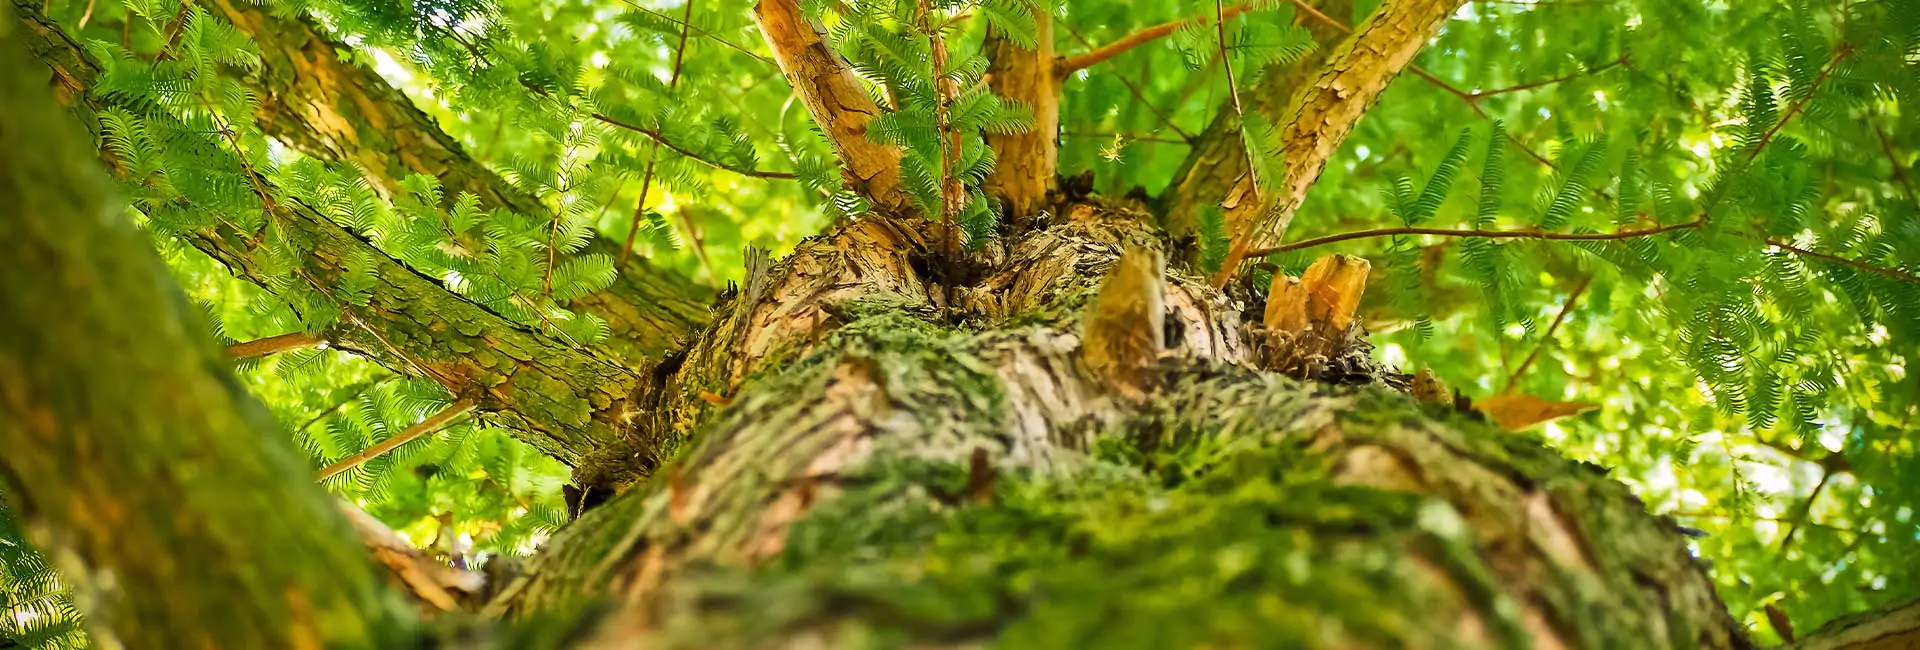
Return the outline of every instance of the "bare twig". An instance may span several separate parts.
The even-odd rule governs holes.
[[[798,174],[787,172],[757,170],[737,167],[707,158],[684,147],[665,137],[660,131],[620,120],[601,113],[590,113],[589,117],[606,124],[645,135],[661,145],[685,157],[714,168],[754,178],[789,180],[798,178]]]
[[[1218,38],[1219,53],[1230,99],[1230,104],[1235,112],[1236,122],[1240,125],[1243,134],[1245,127],[1245,110],[1239,93],[1228,47],[1228,36],[1226,28],[1227,12],[1220,0],[1215,0],[1215,24]],[[1242,148],[1248,163],[1247,173],[1250,179],[1251,196],[1257,201],[1261,200],[1263,179],[1260,178],[1259,149],[1258,143],[1248,142]]]
[[[1194,136],[1179,127],[1169,115],[1154,103],[1148,100],[1138,86],[1123,74],[1109,61],[1107,65],[1114,70],[1114,78],[1122,83],[1134,97],[1168,128],[1181,136],[1183,142],[1190,142]],[[1088,40],[1075,30],[1068,28],[1068,33],[1083,44],[1089,44]]]
[[[340,473],[354,468],[391,451],[422,436],[442,428],[458,417],[472,410],[475,406],[475,401],[467,397],[456,401],[440,411],[393,436],[324,468],[319,473],[319,480],[324,481]]]
[[[1800,113],[1817,93],[1821,86],[1825,83],[1841,61],[1852,52],[1853,46],[1849,43],[1842,41],[1831,60],[1822,69],[1810,86],[1806,95],[1796,100],[1773,126],[1764,134],[1748,157],[1748,162],[1752,162],[1780,131],[1796,116]]]
[[[1795,254],[1851,267],[1855,269],[1910,282],[1920,283],[1920,276],[1900,269],[1879,266],[1831,254],[1801,248],[1776,238],[1760,238],[1748,235],[1739,235],[1744,238],[1770,245]]]
[[[1059,59],[1058,68],[1063,74],[1079,71],[1108,60],[1142,45],[1172,34],[1182,28],[1194,24],[1205,24],[1209,19],[1205,16],[1172,21],[1146,28],[1081,55]],[[1214,18],[1217,22],[1254,9],[1254,4],[1248,3],[1222,8],[1216,6]]]
[[[1589,276],[1582,279],[1571,291],[1557,314],[1531,351],[1509,375],[1501,393],[1511,393],[1518,381],[1536,360],[1541,351],[1551,343],[1553,335],[1568,317],[1579,299],[1590,285],[1592,278]]]
[[[1833,471],[1823,471],[1820,478],[1809,494],[1805,501],[1789,516],[1792,521],[1782,539],[1780,549],[1783,553],[1789,548],[1802,524],[1811,518],[1812,508],[1833,475]]]
[[[1916,192],[1905,171],[1906,166],[1901,163],[1898,155],[1895,151],[1891,140],[1885,131],[1875,122],[1873,129],[1891,166],[1894,180],[1906,191],[1909,201],[1920,203],[1920,192]]]
[[[769,59],[742,46],[722,38],[717,35],[700,28],[692,26],[689,22],[675,18],[640,5],[630,0],[622,1],[631,8],[679,25],[686,31],[705,37],[769,65],[777,65],[773,60]]]
[[[648,159],[643,175],[640,195],[636,202],[631,224],[621,249],[620,264],[624,265],[631,252],[633,242],[644,218],[646,203],[657,160],[661,139],[655,137],[649,150]],[[691,28],[690,19],[695,0],[686,0],[681,21],[681,30],[673,61],[669,84],[669,92],[676,90],[681,73],[688,35]]]
[[[1645,229],[1625,230],[1609,233],[1567,233],[1532,230],[1489,230],[1401,227],[1376,229],[1335,234],[1268,248],[1249,251],[1248,257],[1258,257],[1352,240],[1403,235],[1428,235],[1448,237],[1523,239],[1573,241],[1600,241],[1626,239],[1649,236],[1700,227],[1705,222],[1697,220]]]

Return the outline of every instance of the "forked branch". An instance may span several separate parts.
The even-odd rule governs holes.
[[[1388,0],[1333,52],[1316,80],[1293,95],[1279,121],[1278,148],[1270,190],[1259,192],[1250,209],[1228,209],[1228,229],[1233,241],[1221,271],[1214,277],[1215,286],[1224,286],[1250,251],[1283,234],[1292,217],[1331,156],[1396,75],[1406,66],[1464,0]],[[1228,196],[1255,198],[1251,178],[1243,178]]]

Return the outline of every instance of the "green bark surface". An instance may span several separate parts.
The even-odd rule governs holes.
[[[265,410],[240,388],[196,311],[178,290],[144,236],[133,228],[99,167],[96,154],[52,100],[39,74],[0,74],[0,150],[11,153],[0,158],[0,451],[0,474],[38,542],[68,563],[67,577],[81,586],[99,646],[146,648],[270,648],[393,647],[410,633],[403,611],[322,489],[301,477],[307,470]],[[0,28],[0,67],[13,71],[33,69],[20,44],[21,26],[10,17]]]
[[[231,223],[218,223],[189,232],[186,240],[242,278],[264,287],[313,293],[344,315],[326,336],[335,346],[362,354],[399,373],[431,379],[446,387],[457,398],[471,398],[498,423],[541,451],[570,464],[619,438],[624,428],[619,421],[634,391],[640,359],[620,357],[605,349],[575,349],[510,321],[409,268],[305,204],[286,201],[267,230],[247,231]],[[114,104],[114,99],[88,94],[100,67],[57,27],[35,13],[34,3],[18,0],[12,4],[22,19],[21,41],[54,71],[54,82],[86,124],[98,128],[92,114]],[[363,294],[347,295],[343,278],[356,271],[375,281]],[[649,339],[648,349],[663,348],[682,334],[676,332]],[[267,246],[277,236],[288,245]],[[232,156],[228,151],[209,151],[212,156]]]

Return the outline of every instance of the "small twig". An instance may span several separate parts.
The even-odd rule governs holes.
[[[1833,472],[1823,470],[1821,477],[1809,494],[1807,498],[1798,510],[1797,515],[1790,515],[1792,521],[1782,539],[1779,550],[1783,553],[1789,548],[1803,522],[1811,518],[1812,509],[1816,501],[1831,479]]]
[[[1909,200],[1920,204],[1920,192],[1916,192],[1905,171],[1905,166],[1901,163],[1889,137],[1879,124],[1875,123],[1872,127],[1891,166],[1893,177],[1906,191]]]
[[[1248,251],[1247,257],[1258,257],[1352,240],[1403,235],[1429,235],[1449,237],[1501,238],[1571,241],[1599,241],[1635,238],[1700,227],[1705,222],[1697,219],[1689,222],[1636,230],[1626,230],[1609,233],[1569,233],[1522,230],[1511,231],[1409,227],[1384,228],[1336,234],[1273,247]]]
[[[766,171],[736,167],[704,157],[668,139],[657,130],[622,121],[600,113],[592,113],[588,116],[606,124],[645,135],[661,145],[685,157],[715,168],[754,178],[791,180],[799,178],[797,174],[790,172]]]
[[[1064,74],[1079,71],[1108,60],[1137,47],[1172,34],[1182,28],[1194,24],[1204,24],[1208,17],[1198,17],[1167,22],[1146,28],[1079,56],[1060,58],[1057,68]],[[1220,21],[1254,9],[1253,3],[1236,5],[1222,9],[1216,4],[1215,20]]]
[[[1244,108],[1237,86],[1228,46],[1228,36],[1226,28],[1227,14],[1221,0],[1215,0],[1216,20],[1216,28],[1219,41],[1218,46],[1231,104],[1241,131],[1245,133]],[[1248,163],[1247,173],[1251,180],[1249,186],[1256,204],[1261,202],[1262,186],[1263,181],[1260,177],[1259,150],[1258,144],[1253,142],[1245,142],[1242,148]]]
[[[777,66],[776,62],[735,43],[731,42],[703,29],[693,26],[687,21],[680,20],[645,7],[630,0],[622,0],[631,8],[679,25],[686,31],[708,38],[766,64]]]
[[[1530,367],[1544,348],[1551,344],[1553,335],[1568,317],[1579,299],[1590,285],[1592,277],[1588,276],[1582,279],[1569,294],[1558,313],[1530,352],[1509,375],[1501,393],[1511,393],[1518,381]]]
[[[319,480],[324,481],[338,474],[361,465],[420,437],[439,429],[474,408],[476,402],[468,397],[454,402],[442,410],[397,434],[322,469],[319,473]]]
[[[1169,144],[1190,145],[1191,141],[1187,139],[1148,135],[1137,135],[1121,133],[1104,133],[1084,131],[1063,131],[1062,135],[1066,137],[1109,140],[1119,137],[1129,141],[1163,143]]]
[[[1168,128],[1181,136],[1184,142],[1190,142],[1194,136],[1179,127],[1171,117],[1153,102],[1149,101],[1139,87],[1118,70],[1110,61],[1106,64],[1114,70],[1114,78],[1122,83],[1134,97]],[[1069,26],[1067,32],[1083,44],[1089,44],[1089,41]]]
[[[1910,282],[1920,283],[1920,276],[1900,269],[1879,266],[1835,255],[1801,248],[1775,238],[1762,238],[1741,234],[1740,237],[1770,245],[1800,255],[1852,267],[1856,269]]]
[[[1476,102],[1489,97],[1528,90],[1561,83],[1585,76],[1594,75],[1611,68],[1625,64],[1628,58],[1624,53],[1621,57],[1607,63],[1579,72],[1572,73],[1558,77],[1489,90],[1478,90],[1468,93],[1469,101]]]
[[[645,215],[645,207],[656,165],[661,138],[655,138],[650,146],[647,165],[644,171],[640,195],[636,202],[629,231],[622,247],[619,262],[623,267],[631,253],[632,245]],[[678,44],[675,51],[669,82],[669,93],[676,90],[681,74],[688,36],[691,29],[690,19],[695,0],[686,0],[682,19],[680,23],[682,27]]]
[[[1747,162],[1752,162],[1780,131],[1797,115],[1804,109],[1843,59],[1852,52],[1852,44],[1843,41],[1837,49],[1833,57],[1822,69],[1810,86],[1806,95],[1796,100],[1773,126],[1764,134],[1748,157]]]
[[[363,383],[356,388],[346,397],[336,402],[331,406],[314,415],[293,431],[297,435],[304,432],[328,416],[337,412],[346,405],[373,388],[397,378],[391,375],[378,381]]]
[[[327,342],[320,336],[304,332],[294,332],[285,334],[232,344],[225,349],[231,359],[244,359],[270,355],[282,352],[313,347]]]

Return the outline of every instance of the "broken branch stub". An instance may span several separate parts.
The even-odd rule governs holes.
[[[1263,320],[1264,329],[1256,334],[1265,352],[1261,357],[1264,366],[1277,371],[1297,374],[1315,360],[1334,356],[1354,325],[1354,317],[1365,288],[1371,265],[1364,259],[1335,253],[1318,259],[1299,277],[1276,275],[1272,281]]]
[[[1142,399],[1152,387],[1151,368],[1165,348],[1164,335],[1165,306],[1163,261],[1159,252],[1151,249],[1131,249],[1122,254],[1105,280],[1085,319],[1081,358],[1089,368],[1104,376],[1129,398]]]

